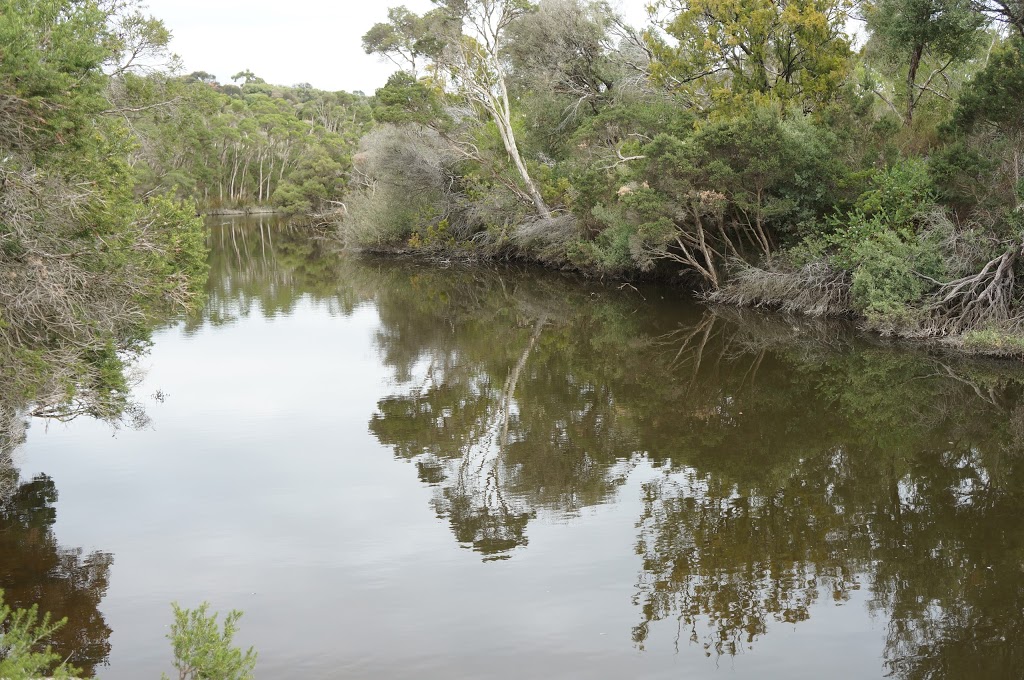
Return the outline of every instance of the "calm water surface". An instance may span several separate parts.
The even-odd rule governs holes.
[[[258,647],[260,678],[351,678],[1016,678],[1024,676],[1024,408],[1017,368],[888,347],[835,327],[696,307],[669,290],[604,287],[554,275],[495,268],[438,267],[331,256],[302,230],[263,220],[217,220],[212,223],[211,300],[203,316],[159,331],[136,393],[152,422],[134,431],[80,419],[68,424],[33,421],[14,457],[22,486],[0,509],[0,585],[15,603],[35,602],[72,619],[58,646],[89,671],[111,680],[152,678],[169,669],[169,601],[243,609],[241,642]]]

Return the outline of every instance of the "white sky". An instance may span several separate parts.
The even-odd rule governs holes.
[[[248,68],[269,83],[288,85],[304,82],[325,90],[361,90],[368,94],[384,84],[395,67],[361,51],[361,36],[374,24],[385,20],[388,7],[402,5],[420,13],[434,6],[427,0],[147,0],[148,12],[164,21],[174,35],[170,48],[183,59],[186,73],[201,70],[215,74],[221,82],[228,82],[231,75]],[[645,0],[619,0],[617,4],[632,24],[639,25],[645,22]]]

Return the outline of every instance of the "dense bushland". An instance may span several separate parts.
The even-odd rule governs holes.
[[[653,5],[649,26],[631,27],[600,1],[435,0],[436,9],[420,17],[398,7],[363,37],[366,52],[382,54],[401,68],[372,100],[377,127],[360,141],[339,232],[351,246],[528,258],[597,275],[682,277],[686,284],[720,302],[780,307],[815,315],[854,315],[879,332],[968,340],[972,345],[1019,352],[1014,338],[1024,320],[1017,283],[1024,236],[1024,183],[1024,38],[1019,8],[1013,3],[972,3],[959,0],[890,0],[856,7],[845,0],[799,3],[752,0],[661,0]],[[859,44],[848,31],[854,17],[865,17],[867,30]]]
[[[360,137],[369,129],[372,119],[368,98],[359,94],[320,91],[305,83],[290,87],[270,85],[247,70],[235,75],[236,84],[218,84],[212,75],[200,71],[183,76],[163,72],[153,73],[124,82],[123,87],[137,93],[142,105],[127,113],[141,141],[131,156],[137,171],[140,191],[173,191],[178,197],[195,200],[202,211],[266,208],[303,216],[335,209],[347,183],[353,150]]]
[[[0,349],[0,398],[7,404],[32,404],[35,414],[69,416],[80,413],[120,418],[129,406],[126,364],[145,347],[151,326],[169,314],[201,305],[206,268],[205,234],[197,211],[265,206],[302,216],[334,210],[347,183],[351,152],[373,118],[366,96],[324,92],[307,85],[272,87],[246,70],[236,75],[237,85],[218,85],[208,73],[179,74],[178,59],[167,50],[171,34],[159,20],[145,14],[133,0],[0,0]]]
[[[40,413],[116,415],[123,411],[127,386],[122,361],[143,346],[153,317],[199,304],[205,264],[205,238],[193,207],[157,191],[141,199],[134,193],[130,154],[138,141],[120,113],[132,105],[116,85],[119,80],[131,78],[139,59],[164,59],[167,34],[159,22],[144,16],[130,3],[65,0],[4,0],[0,5],[0,191],[0,396],[7,405],[33,401]]]

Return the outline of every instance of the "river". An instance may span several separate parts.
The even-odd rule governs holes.
[[[1024,409],[1019,366],[901,348],[839,325],[698,306],[670,288],[618,286],[512,267],[426,264],[339,256],[305,230],[267,217],[211,220],[210,302],[201,316],[161,328],[139,369],[137,428],[81,419],[66,423],[33,420],[13,457],[18,488],[0,504],[0,585],[13,603],[35,602],[71,620],[56,647],[88,672],[110,680],[153,678],[170,671],[170,601],[244,611],[239,642],[258,648],[260,678],[624,678],[1019,678],[1024,672]]]

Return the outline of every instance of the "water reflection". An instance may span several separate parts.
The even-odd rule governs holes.
[[[378,287],[377,306],[383,323],[376,339],[388,364],[394,367],[398,392],[384,400],[370,422],[370,430],[402,458],[415,461],[422,480],[435,488],[434,510],[449,522],[458,541],[492,559],[509,557],[509,551],[527,544],[526,526],[540,508],[567,514],[608,499],[630,466],[616,458],[629,450],[634,436],[618,424],[620,415],[604,384],[591,378],[589,360],[597,357],[583,345],[594,339],[580,333],[581,325],[594,322],[582,310],[596,290],[579,289],[566,296],[566,280],[543,278],[535,280],[516,271],[471,269],[414,272],[409,280],[407,269],[388,272],[394,279]]]
[[[678,644],[692,644],[709,656],[736,654],[753,647],[775,621],[794,625],[811,617],[813,604],[828,601],[842,606],[857,589],[870,592],[870,608],[886,625],[885,668],[900,678],[960,677],[971,670],[983,677],[1008,677],[1024,665],[1021,614],[1024,609],[1024,530],[1016,519],[1024,510],[1024,425],[1018,368],[902,349],[866,341],[847,329],[717,310],[683,312],[611,289],[569,283],[558,277],[502,271],[378,269],[375,300],[383,323],[378,338],[381,354],[394,369],[395,388],[370,421],[371,431],[401,458],[414,461],[421,480],[435,489],[434,511],[451,526],[457,540],[489,559],[504,558],[527,543],[529,521],[540,512],[568,513],[609,500],[638,460],[657,466],[663,474],[645,486],[636,546],[641,562],[634,599],[640,620],[632,631],[637,648],[646,649],[653,626],[672,626]]]
[[[24,441],[24,419],[0,407],[0,572],[0,586],[6,604],[16,609],[38,604],[41,612],[50,612],[55,620],[67,617],[68,623],[54,634],[48,642],[61,658],[82,669],[84,677],[93,677],[96,667],[106,663],[110,650],[110,631],[98,607],[107,590],[113,556],[102,552],[85,553],[82,549],[60,546],[53,532],[58,494],[52,479],[44,474],[22,482],[12,460],[13,450]]]
[[[779,623],[811,626],[816,604],[843,605],[862,590],[887,636],[882,662],[888,675],[902,678],[1009,677],[1024,665],[1024,530],[1017,518],[1024,514],[1024,410],[1019,367],[906,350],[862,338],[846,327],[687,305],[657,289],[636,291],[585,283],[556,275],[502,268],[430,266],[342,257],[300,228],[231,220],[213,231],[214,254],[207,319],[219,323],[258,307],[267,316],[288,314],[304,295],[338,315],[372,302],[381,321],[375,337],[381,360],[392,370],[393,385],[369,421],[369,430],[433,490],[432,511],[449,525],[456,541],[489,560],[510,558],[528,545],[529,526],[539,515],[563,519],[612,500],[636,465],[653,466],[659,473],[642,488],[643,511],[637,519],[634,646],[647,650],[663,628],[683,654],[730,655],[750,650]]]
[[[828,606],[869,608],[886,638],[876,651],[880,671],[897,678],[1016,677],[1024,666],[1024,407],[1020,367],[904,349],[861,337],[846,327],[690,305],[666,290],[610,287],[553,274],[502,267],[439,266],[342,256],[304,229],[263,220],[220,220],[213,226],[210,305],[188,325],[189,333],[259,313],[280,324],[306,300],[318,311],[342,317],[371,304],[378,320],[372,332],[379,359],[390,371],[387,393],[361,423],[402,463],[394,468],[417,476],[432,495],[422,512],[433,513],[474,561],[513,560],[505,566],[475,565],[491,574],[512,574],[541,521],[574,522],[642,487],[634,535],[621,546],[630,579],[620,595],[632,618],[608,633],[635,658],[648,658],[672,643],[681,657],[755,654],[783,626],[807,629]],[[55,491],[49,478],[21,481],[15,476],[0,479],[0,571],[0,583],[23,583],[22,603],[56,594],[44,605],[85,623],[88,638],[76,644],[101,662],[108,631],[95,610],[106,584],[109,555],[84,556],[57,546],[51,532]],[[41,564],[39,579],[6,565]],[[12,424],[9,439],[18,442],[22,433]]]
[[[256,307],[265,317],[287,316],[293,312],[300,299],[307,297],[327,305],[332,314],[346,314],[351,312],[353,302],[346,293],[346,288],[339,284],[339,257],[332,241],[308,226],[285,222],[272,215],[259,215],[248,218],[211,218],[208,243],[210,247],[210,272],[207,288],[207,303],[201,314],[188,321],[186,330],[193,331],[205,323],[216,325],[228,323],[239,317],[248,317]]]

